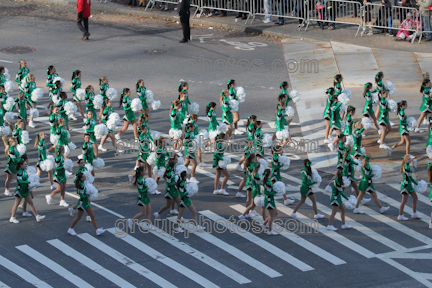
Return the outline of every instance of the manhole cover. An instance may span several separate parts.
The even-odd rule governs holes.
[[[8,47],[1,50],[2,53],[9,54],[23,54],[30,53],[36,50],[37,49],[33,47],[21,46],[14,46],[12,47]]]
[[[166,50],[160,49],[151,49],[146,51],[145,52],[145,53],[154,55],[159,54],[163,54],[167,52]]]

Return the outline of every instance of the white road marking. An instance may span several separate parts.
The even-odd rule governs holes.
[[[19,277],[25,281],[37,287],[44,288],[53,288],[49,284],[41,280],[29,272],[25,269],[17,265],[16,264],[0,255],[0,265],[4,267],[6,269],[17,275]]]

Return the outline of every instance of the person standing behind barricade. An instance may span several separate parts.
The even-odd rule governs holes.
[[[90,13],[91,0],[77,0],[77,25],[79,29],[83,32],[83,37],[80,39],[85,40],[89,40],[89,36],[90,36],[88,24],[88,18],[90,17],[91,11]]]
[[[430,11],[432,8],[432,0],[417,0],[418,4],[419,4],[420,14],[422,22],[423,31],[430,31],[426,33],[424,33],[425,38],[424,41],[431,41],[432,39],[432,33],[430,33],[431,29],[430,16]]]
[[[389,0],[381,0],[381,6],[379,12],[378,17],[374,23],[373,25],[378,26],[382,26],[387,27],[390,23],[391,25],[391,4]],[[383,28],[379,28],[381,31],[381,33],[385,33],[385,29]],[[431,0],[427,0],[429,1]]]
[[[286,5],[285,0],[276,0],[276,2],[277,14],[279,15],[278,20],[274,23],[277,25],[284,25],[284,17],[281,16],[284,16],[284,5]]]
[[[185,43],[189,41],[190,41],[190,23],[189,25],[190,17],[190,0],[179,0],[179,14],[183,32],[183,39],[179,42],[181,43]]]
[[[363,0],[363,8],[364,6],[363,15],[363,23],[364,23],[363,27],[362,36],[366,30],[366,27],[369,26],[369,32],[366,34],[369,36],[373,35],[372,20],[371,12],[372,6],[368,5],[371,3],[371,0]]]

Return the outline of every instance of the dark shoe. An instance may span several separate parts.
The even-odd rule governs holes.
[[[189,40],[183,39],[179,42],[182,43],[187,43],[188,41]]]
[[[240,19],[245,20],[249,18],[245,15],[242,15],[244,16]]]
[[[284,22],[280,22],[278,23],[280,26],[284,25]]]
[[[234,18],[242,18],[242,13],[240,13]]]
[[[277,21],[273,24],[278,25],[280,24],[280,21]]]
[[[432,39],[432,38],[427,38],[425,37],[423,41],[431,41]]]
[[[225,13],[221,13],[217,16],[220,17],[227,17],[227,14]]]

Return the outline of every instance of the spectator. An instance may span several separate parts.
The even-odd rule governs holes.
[[[287,0],[276,0],[276,2],[277,12],[279,16],[278,19],[275,23],[277,25],[284,25],[284,17],[281,17],[285,15],[284,10],[286,5],[285,1]]]
[[[424,41],[428,41],[432,40],[432,34],[429,32],[425,32],[427,31],[431,31],[430,16],[430,9],[432,5],[432,0],[418,0],[419,4],[420,14],[422,22],[423,31],[425,31],[424,35],[425,37]]]
[[[392,6],[389,0],[381,0],[381,6],[378,15],[378,17],[375,22],[374,25],[384,27],[391,26],[392,12],[391,13]],[[383,28],[379,28],[381,32],[381,33],[385,33],[385,29]]]
[[[263,21],[263,23],[271,23],[272,21],[272,6],[271,4],[272,0],[264,0],[264,7],[265,17]]]
[[[318,3],[319,4],[321,5],[319,7],[322,7],[320,2],[317,3],[317,9],[322,9],[320,13],[324,13],[324,17],[322,14],[321,16],[324,20],[335,21],[336,21],[336,16],[338,8],[337,6],[338,4],[337,2],[331,0],[325,1],[324,0],[325,7],[325,11],[323,8],[318,8]],[[335,28],[335,24],[334,22],[330,24],[329,30],[334,30]],[[323,22],[319,22],[320,29],[324,29],[323,26]]]
[[[91,4],[91,0],[77,0],[77,25],[79,29],[83,32],[83,37],[80,39],[85,40],[89,40],[90,33],[89,32],[88,18],[90,17],[91,13],[90,8]]]
[[[189,41],[190,41],[190,22],[189,24],[190,18],[190,0],[179,0],[179,14],[183,32],[183,39],[179,42],[181,43],[185,43]]]
[[[413,22],[413,27],[418,31],[416,31],[409,36],[408,39],[409,41],[413,39],[414,39],[420,35],[422,27],[421,24],[421,19],[418,19],[417,17],[418,13],[417,15],[418,10],[414,11]]]
[[[366,26],[369,26],[369,32],[366,34],[369,36],[373,35],[372,20],[371,12],[372,6],[366,4],[371,3],[371,0],[363,0],[364,7],[363,14],[363,21],[365,25],[363,26],[363,30],[362,35],[363,35],[366,29]]]
[[[410,31],[408,31],[413,29],[413,24],[414,24],[411,18],[412,14],[408,12],[406,16],[406,19],[401,23],[400,28],[402,28],[402,29],[398,31],[397,35],[395,40],[398,41],[408,39],[410,35]]]

